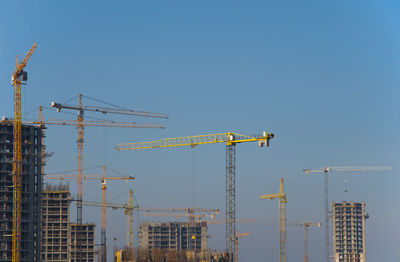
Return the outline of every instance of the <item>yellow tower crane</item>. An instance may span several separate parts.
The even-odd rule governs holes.
[[[284,191],[283,177],[280,180],[280,190],[278,193],[261,195],[259,199],[273,199],[278,198],[279,200],[279,230],[280,234],[279,238],[280,244],[280,262],[285,262],[286,260],[286,223],[285,210],[285,206],[287,202],[287,197]]]
[[[239,262],[237,261],[239,261],[238,256],[238,239],[241,237],[243,237],[251,235],[251,232],[247,232],[245,233],[236,233],[235,236],[235,261]]]
[[[21,148],[22,144],[21,131],[21,87],[23,83],[27,81],[27,72],[23,70],[27,64],[29,60],[36,48],[36,43],[34,43],[20,64],[17,55],[15,69],[11,77],[11,83],[13,87],[14,96],[13,97],[13,158],[12,167],[13,189],[13,217],[12,224],[13,222],[12,231],[12,262],[20,262],[21,238],[21,192],[22,170],[22,155]]]
[[[120,177],[106,177],[106,168],[103,164],[102,169],[102,176],[96,175],[83,175],[81,179],[92,179],[101,181],[101,200],[100,204],[101,208],[101,254],[100,259],[101,257],[101,262],[106,262],[107,258],[106,237],[106,209],[107,205],[106,200],[106,180],[124,180],[126,181],[136,179],[132,176]],[[76,175],[55,174],[45,175],[45,179],[55,179],[59,180],[70,179],[77,179]]]
[[[249,136],[228,132],[225,133],[184,137],[168,138],[154,141],[118,144],[115,149],[119,151],[126,150],[132,150],[156,148],[165,148],[181,146],[189,146],[193,147],[198,145],[220,143],[225,143],[226,147],[226,163],[225,182],[226,194],[225,198],[226,206],[226,225],[225,232],[226,237],[225,241],[226,245],[226,251],[229,255],[229,262],[233,261],[235,235],[236,231],[235,221],[236,207],[236,145],[240,143],[249,142],[258,142],[258,147],[269,146],[270,139],[274,137],[274,134],[265,132],[261,135],[255,136]]]
[[[84,131],[84,126],[83,120],[85,111],[99,112],[105,114],[115,114],[130,115],[146,117],[159,118],[168,118],[168,116],[164,114],[160,113],[153,113],[141,111],[126,109],[120,107],[118,108],[109,108],[90,106],[84,106],[82,103],[82,97],[87,97],[80,94],[78,96],[78,105],[69,105],[52,102],[50,106],[54,108],[59,112],[63,109],[79,111],[76,122],[77,132],[77,138],[76,142],[77,146],[77,207],[77,223],[80,224],[82,223],[82,178],[83,170],[82,172],[83,164],[83,153]],[[157,127],[163,128],[161,125]]]
[[[330,244],[329,221],[329,210],[328,187],[328,173],[337,172],[351,172],[374,171],[388,171],[392,169],[391,166],[343,166],[339,167],[325,167],[317,169],[303,169],[303,171],[306,175],[313,173],[324,173],[324,206],[325,238],[325,256],[326,262],[329,262],[330,258],[331,258],[330,253]]]

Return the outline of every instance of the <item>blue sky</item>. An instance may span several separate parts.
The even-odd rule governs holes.
[[[25,119],[36,119],[36,108],[54,101],[63,103],[79,93],[133,109],[167,113],[171,119],[159,120],[113,116],[115,120],[126,121],[158,122],[168,126],[165,130],[87,128],[85,132],[84,167],[90,167],[105,163],[122,174],[134,173],[137,178],[133,185],[136,197],[142,206],[167,207],[194,206],[224,209],[224,145],[127,152],[114,152],[116,143],[154,140],[158,138],[217,133],[229,131],[246,134],[255,134],[267,130],[276,134],[269,148],[260,149],[251,143],[238,146],[237,211],[239,218],[256,218],[257,224],[239,224],[239,232],[251,231],[252,235],[240,240],[240,259],[245,262],[248,257],[253,261],[271,261],[271,249],[276,262],[278,255],[278,230],[267,225],[277,221],[277,202],[259,200],[257,196],[276,190],[280,177],[284,177],[289,202],[287,206],[288,222],[323,221],[323,177],[303,175],[302,169],[326,166],[369,165],[393,165],[391,172],[354,175],[336,174],[330,177],[330,200],[365,201],[370,218],[367,223],[367,260],[399,261],[400,255],[397,247],[400,213],[397,208],[399,179],[397,175],[399,150],[399,97],[400,34],[399,1],[388,1],[337,1],[326,3],[319,1],[286,2],[268,1],[145,1],[3,1],[0,5],[0,81],[3,94],[0,98],[0,114],[12,116],[12,89],[9,81],[17,55],[23,56],[35,41],[38,47],[28,64],[29,82],[23,89],[23,111]],[[74,169],[76,165],[75,128],[50,126],[47,130],[46,144],[49,152],[55,152],[46,169],[48,173]],[[125,242],[125,218],[120,211],[108,211],[108,246],[121,245]],[[302,230],[288,227],[288,262],[302,257]],[[323,257],[323,230],[310,229],[310,261],[321,261]],[[115,202],[126,202],[130,184],[109,182],[108,200]],[[209,226],[209,248],[216,249],[224,248],[224,226]],[[85,200],[100,200],[99,185],[89,182],[85,184]],[[84,209],[84,220],[99,223],[100,212],[95,208]],[[44,118],[75,118],[75,116],[47,111]],[[344,193],[344,179],[348,180],[348,192]],[[71,190],[75,195],[75,184],[71,182]],[[88,117],[105,117],[87,113]],[[83,100],[90,106],[93,101]]]

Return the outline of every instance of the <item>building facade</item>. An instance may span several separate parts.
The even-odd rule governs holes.
[[[21,219],[21,246],[20,261],[25,262],[40,261],[41,239],[41,202],[42,180],[42,150],[44,150],[43,140],[44,134],[42,127],[22,125],[21,129],[22,141],[21,147],[22,155]],[[13,208],[12,170],[13,150],[13,126],[10,122],[4,121],[0,121],[0,262],[12,261],[12,220],[13,216],[12,212]]]
[[[333,242],[333,262],[365,262],[365,202],[332,202],[331,206],[332,208],[332,222],[333,232],[332,236]]]
[[[69,225],[69,209],[71,200],[68,186],[60,184],[55,186],[48,184],[42,194],[42,261],[47,262],[53,261],[62,262],[68,262],[70,258],[69,254],[70,252],[68,240],[70,238]]]
[[[94,238],[95,240],[94,234],[95,224],[70,224],[70,234],[71,234],[69,246],[70,246],[70,254],[71,262],[95,262],[95,245]]]
[[[149,251],[157,249],[164,250],[176,250],[181,251],[185,250],[190,251],[202,251],[207,249],[207,222],[168,222],[164,223],[158,222],[142,222],[139,227],[139,247],[140,249]]]

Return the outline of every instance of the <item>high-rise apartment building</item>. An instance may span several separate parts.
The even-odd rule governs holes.
[[[71,200],[68,185],[54,185],[48,184],[42,194],[42,261],[45,262],[68,262],[70,258],[69,253],[70,252],[68,240],[70,238],[69,225],[69,209]]]
[[[139,245],[140,249],[151,251],[155,249],[174,250],[202,251],[207,249],[207,222],[168,222],[164,223],[158,222],[142,222],[139,227]]]
[[[22,176],[21,199],[21,236],[20,245],[21,249],[20,258],[20,262],[25,262],[40,261],[41,235],[41,200],[42,178],[42,150],[44,146],[42,142],[44,135],[42,127],[22,125],[21,129],[22,141],[21,149],[22,153]],[[4,121],[0,121],[0,262],[12,261],[12,246],[13,190],[12,170],[13,150],[13,126],[10,122]]]
[[[70,244],[69,244],[71,252],[70,254],[71,262],[95,262],[95,251],[94,234],[95,224],[70,224]]]
[[[333,262],[365,262],[365,202],[332,202],[331,206],[332,208],[332,222],[333,232],[332,236],[333,242]]]

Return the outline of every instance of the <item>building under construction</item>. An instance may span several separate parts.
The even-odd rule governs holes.
[[[70,194],[68,185],[52,185],[48,184],[42,194],[42,261],[49,261],[66,262],[70,261],[70,254],[69,243],[70,234],[69,227],[70,225],[69,220]]]
[[[42,140],[44,136],[43,128],[35,126],[22,125],[21,129],[22,143],[22,176],[21,199],[21,246],[20,261],[25,262],[40,261],[41,237],[41,201],[42,179],[42,156],[41,152],[44,147]],[[12,261],[12,246],[13,190],[12,168],[13,152],[13,126],[11,122],[1,121],[0,124],[0,261]]]
[[[342,202],[338,203],[332,202],[332,222],[333,232],[332,236],[333,240],[333,262],[365,262],[365,202]]]
[[[139,231],[139,248],[142,250],[146,250],[150,251],[155,249],[176,250],[181,251],[185,250],[192,251],[201,251],[207,249],[207,222],[168,222],[164,223],[160,222],[144,222],[140,224]]]
[[[94,234],[95,224],[70,224],[70,245],[69,243],[70,249],[70,254],[71,262],[95,262],[95,249]]]

